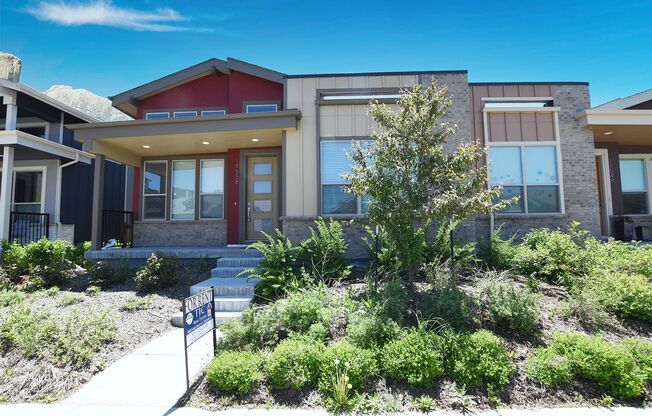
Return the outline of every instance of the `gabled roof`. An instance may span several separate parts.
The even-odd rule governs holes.
[[[13,90],[31,97],[48,105],[86,122],[93,123],[99,122],[100,121],[91,116],[40,92],[24,84],[8,81],[9,80],[0,79],[0,86]]]
[[[282,84],[285,74],[229,57],[226,61],[215,58],[210,59],[134,88],[109,98],[112,100],[112,105],[130,116],[135,117],[137,108],[137,100],[142,99],[174,87],[194,80],[212,73],[218,73],[229,74],[231,70],[240,72],[281,84]]]
[[[610,110],[621,110],[628,109],[632,107],[646,102],[652,100],[652,88],[624,98],[616,99],[595,107],[595,109]]]

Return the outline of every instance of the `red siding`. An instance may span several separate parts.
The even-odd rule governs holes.
[[[230,74],[211,74],[161,92],[141,100],[138,109],[137,118],[143,118],[144,111],[180,108],[227,107],[229,113],[243,113],[243,103],[249,101],[266,101],[281,102],[283,97],[283,85],[232,70]]]

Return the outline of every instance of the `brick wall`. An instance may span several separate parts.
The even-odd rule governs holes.
[[[199,247],[222,246],[226,245],[226,221],[222,220],[216,221],[139,221],[134,223],[134,246],[139,247],[170,247],[174,246],[187,247]]]
[[[345,240],[349,245],[344,257],[351,259],[361,259],[368,258],[367,247],[363,239],[367,234],[362,223],[358,220],[353,221],[347,220],[342,220],[343,230],[343,235]],[[290,240],[293,244],[297,244],[310,236],[310,227],[314,227],[314,222],[318,217],[281,217],[283,232]]]

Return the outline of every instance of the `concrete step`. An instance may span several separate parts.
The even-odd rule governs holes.
[[[238,318],[242,315],[242,312],[219,312],[215,311],[215,317],[216,325],[220,325],[226,321]]]
[[[218,259],[216,263],[216,267],[243,267],[247,268],[252,267],[256,267],[260,262],[262,258],[252,257],[224,257]]]
[[[246,279],[249,274],[247,273],[239,274],[248,268],[246,267],[217,267],[211,270],[211,277],[220,278],[239,278]]]
[[[215,296],[215,312],[240,312],[245,310],[249,308],[253,299],[253,295],[248,296],[226,295]]]
[[[254,286],[260,280],[254,278],[250,279],[242,278],[218,278],[214,277],[209,279],[208,279],[191,286],[190,291],[190,295],[193,295],[207,289],[214,287],[215,293],[216,296],[227,295],[253,296],[254,292]]]
[[[218,249],[213,252],[221,258],[243,257],[247,257],[247,258],[251,257],[262,258],[262,254],[257,250],[253,249],[235,248],[224,248],[222,249]]]

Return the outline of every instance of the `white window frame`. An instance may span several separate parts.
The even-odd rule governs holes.
[[[272,106],[275,108],[274,111],[268,111],[271,112],[278,112],[278,104],[276,103],[262,103],[258,104],[246,104],[245,109],[245,113],[250,113],[249,108],[258,107],[265,107]]]
[[[172,115],[173,115],[173,118],[188,118],[197,117],[199,113],[195,110],[181,110],[179,111],[174,111]]]
[[[319,210],[321,215],[331,217],[349,217],[353,216],[360,217],[364,217],[366,214],[362,212],[362,196],[358,195],[355,195],[356,199],[356,213],[347,213],[343,214],[337,213],[325,213],[323,205],[324,201],[323,194],[323,187],[328,186],[339,185],[343,187],[349,185],[349,183],[345,182],[342,177],[340,182],[324,182],[323,179],[321,170],[323,165],[322,156],[323,158],[322,143],[334,143],[349,142],[352,146],[354,142],[373,142],[373,139],[353,139],[345,138],[337,139],[328,138],[324,139],[321,139],[319,145],[320,154],[319,161],[319,178],[320,182],[319,186],[320,200],[320,205]]]
[[[197,190],[198,200],[198,204],[199,220],[224,220],[224,213],[226,201],[225,197],[226,185],[226,160],[223,158],[213,158],[209,159],[199,159],[199,189]],[[224,171],[223,176],[222,193],[205,193],[201,192],[202,186],[202,161],[222,161],[223,166],[222,167]],[[201,197],[204,195],[222,195],[222,211],[220,217],[216,218],[208,218],[202,217]]]
[[[28,122],[24,123],[17,123],[16,126],[16,130],[20,130],[21,128],[25,128],[44,127],[44,139],[45,139],[49,140],[50,136],[50,123],[46,122]],[[25,133],[28,134],[30,133]],[[34,136],[37,137],[39,136]]]
[[[155,120],[165,119],[169,119],[170,117],[170,112],[146,112],[145,115],[145,119],[148,120],[152,120],[157,119]],[[168,117],[157,117],[155,118],[149,116],[151,115],[162,115],[164,114]]]
[[[166,221],[168,217],[168,207],[169,199],[167,193],[168,188],[169,184],[169,165],[167,160],[147,160],[143,162],[142,177],[142,217],[141,215],[143,221]],[[145,194],[145,176],[147,171],[146,166],[149,163],[165,163],[165,177],[166,185],[163,193],[155,194]],[[164,205],[164,214],[163,218],[146,218],[145,213],[146,213],[145,206],[145,199],[149,196],[162,196],[165,198]]]
[[[652,154],[619,154],[619,161],[622,160],[642,159],[644,161],[646,185],[647,186],[646,195],[647,209],[647,213],[643,214],[623,214],[632,217],[642,217],[651,215],[652,211],[652,191],[651,193],[652,170],[649,163],[652,163]],[[626,193],[622,191],[622,176],[621,178],[621,194]],[[619,168],[620,171],[620,165]]]
[[[224,109],[216,109],[212,110],[202,110],[201,112],[201,116],[209,116],[226,115],[226,110]],[[205,114],[209,112],[214,112],[219,114]]]
[[[14,168],[12,174],[12,186],[11,190],[10,211],[14,211],[13,207],[15,206],[15,195],[16,183],[15,185],[16,177],[15,172],[41,172],[42,174],[40,209],[40,213],[45,213],[45,205],[47,173],[47,166],[19,166]],[[37,203],[33,202],[31,203],[17,203],[20,205],[32,205]],[[0,174],[2,174],[2,170],[0,167]]]
[[[171,162],[171,167],[169,175],[170,196],[169,200],[170,212],[169,217],[170,221],[193,221],[197,219],[197,178],[197,159],[172,159]],[[175,162],[193,162],[195,165],[194,192],[195,192],[194,199],[193,215],[191,219],[185,218],[173,218],[173,205],[172,207],[174,196],[173,197],[174,183],[174,166]]]

